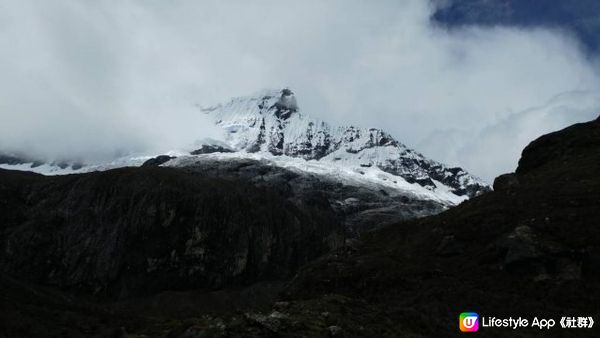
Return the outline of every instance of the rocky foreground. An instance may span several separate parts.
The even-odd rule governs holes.
[[[438,215],[391,225],[364,234],[357,240],[345,241],[345,230],[330,203],[319,194],[299,203],[283,197],[281,190],[240,180],[206,178],[199,171],[150,167],[122,169],[100,173],[49,178],[30,173],[0,171],[0,337],[331,337],[441,337],[458,335],[457,319],[459,312],[472,311],[491,316],[592,316],[600,322],[600,118],[547,135],[531,143],[524,151],[516,172],[496,178],[495,189]],[[496,329],[478,333],[487,336],[540,336],[539,330]],[[564,336],[599,336],[598,328],[566,331],[554,328],[549,334]]]

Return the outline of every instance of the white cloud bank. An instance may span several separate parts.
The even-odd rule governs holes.
[[[301,108],[306,113],[335,122],[385,128],[400,140],[435,159],[461,166],[489,180],[501,172],[514,170],[521,148],[533,138],[550,130],[595,117],[599,111],[600,78],[593,63],[580,52],[578,44],[566,32],[538,29],[472,28],[449,32],[431,25],[429,18],[433,8],[424,0],[354,1],[349,0],[257,1],[14,1],[0,1],[0,148],[19,148],[50,156],[107,157],[116,151],[149,150],[160,151],[204,137],[216,137],[217,133],[194,107],[196,103],[209,104],[266,88],[290,86],[297,94]]]

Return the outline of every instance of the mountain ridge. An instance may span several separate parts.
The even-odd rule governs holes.
[[[489,190],[489,186],[476,177],[469,174],[463,169],[458,167],[447,167],[440,163],[429,159],[404,145],[382,129],[376,128],[360,128],[352,125],[344,126],[333,126],[324,121],[311,118],[300,111],[294,92],[287,87],[280,91],[274,90],[267,90],[255,96],[241,97],[234,98],[225,104],[202,110],[214,119],[215,123],[226,131],[226,140],[233,149],[250,153],[267,153],[278,156],[298,157],[308,161],[313,160],[324,162],[340,162],[348,166],[363,167],[375,166],[383,171],[403,178],[409,183],[416,183],[430,190],[436,190],[440,183],[449,187],[455,195],[473,197]]]
[[[174,150],[165,154],[125,156],[106,163],[84,165],[79,161],[42,161],[30,158],[23,154],[0,156],[0,168],[30,171],[52,175],[57,175],[107,170],[122,167],[148,165],[179,166],[190,162],[170,158],[193,156],[201,158],[211,154],[228,155],[214,158],[226,161],[236,158],[268,159],[271,165],[294,166],[298,171],[318,167],[318,174],[335,177],[344,182],[354,182],[357,173],[364,176],[363,182],[371,182],[374,188],[382,184],[399,192],[424,189],[432,193],[421,194],[426,199],[441,199],[446,206],[451,206],[490,190],[489,185],[458,167],[449,167],[428,158],[404,145],[384,130],[377,128],[360,128],[352,125],[344,126],[335,126],[324,121],[312,118],[301,111],[294,93],[290,88],[279,90],[264,90],[254,95],[234,98],[227,103],[200,110],[225,131],[224,141],[206,139],[184,150]]]

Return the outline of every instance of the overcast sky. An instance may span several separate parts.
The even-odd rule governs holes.
[[[160,1],[96,1],[87,0],[60,1],[0,0],[0,149],[23,149],[36,155],[98,159],[132,151],[165,151],[205,137],[218,137],[218,133],[194,105],[207,105],[267,88],[291,87],[296,93],[302,112],[335,123],[351,123],[367,127],[383,127],[399,140],[436,160],[461,166],[489,181],[502,172],[514,171],[522,147],[540,134],[597,116],[600,111],[600,78],[596,61],[585,56],[574,38],[561,30],[471,27],[450,32],[432,25],[429,18],[434,8],[424,0],[354,1],[350,0]]]

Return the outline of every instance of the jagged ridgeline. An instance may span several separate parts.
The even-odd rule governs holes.
[[[427,158],[398,141],[385,131],[375,128],[361,128],[353,126],[334,126],[301,113],[295,96],[291,89],[286,88],[282,90],[268,90],[254,96],[234,98],[226,104],[203,110],[215,119],[216,123],[227,131],[227,142],[237,151],[243,151],[251,153],[267,153],[278,156],[282,155],[339,164],[348,167],[375,167],[393,175],[401,177],[409,183],[416,183],[432,191],[444,189],[458,196],[473,197],[489,190],[489,186],[461,168],[449,167]]]
[[[317,173],[353,186],[359,181],[367,185],[376,186],[384,185],[393,194],[417,191],[422,200],[436,200],[448,207],[490,190],[489,185],[459,167],[449,167],[430,159],[409,148],[381,129],[351,126],[335,126],[321,120],[311,118],[302,112],[293,91],[286,88],[282,90],[267,90],[251,96],[234,98],[227,103],[202,110],[226,131],[225,142],[211,140],[194,148],[190,155],[199,156],[210,154],[230,154],[219,159],[225,161],[238,158],[268,159],[272,165],[295,168],[313,174]],[[161,154],[140,154],[124,156],[107,163],[86,164],[74,159],[52,159],[45,161],[33,158],[27,154],[0,153],[0,168],[30,171],[46,174],[66,174],[105,170],[128,166],[141,166],[147,159],[154,158],[148,165],[181,166],[183,161],[170,161],[174,155],[181,156],[190,150],[182,151],[190,146],[182,144],[180,150],[174,149],[168,156],[154,157]],[[363,177],[356,177],[356,172]]]

